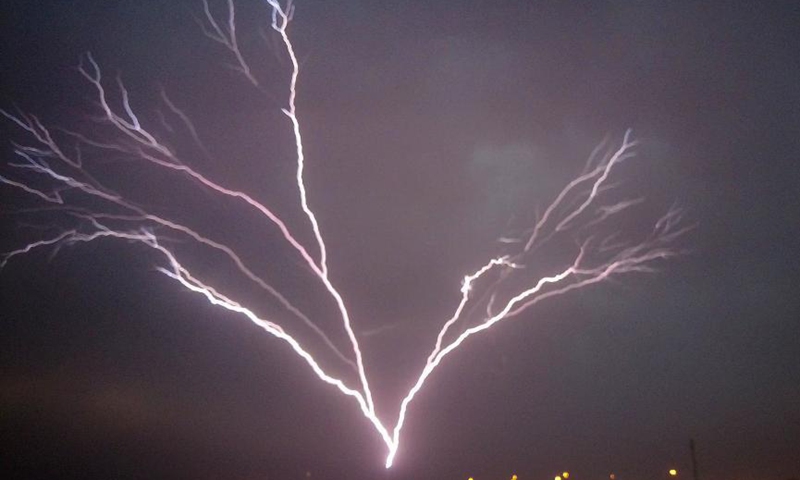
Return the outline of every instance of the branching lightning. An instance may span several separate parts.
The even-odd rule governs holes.
[[[402,430],[413,400],[445,358],[465,343],[467,339],[523,312],[540,301],[586,287],[623,273],[652,272],[658,262],[681,253],[671,245],[690,228],[683,223],[681,210],[673,208],[654,222],[651,232],[639,241],[624,241],[615,234],[604,236],[601,227],[642,202],[642,198],[608,200],[617,187],[609,181],[622,163],[634,157],[635,144],[629,130],[618,147],[609,149],[604,142],[592,153],[583,172],[565,186],[525,235],[500,237],[502,245],[519,251],[489,259],[462,280],[459,300],[451,316],[443,324],[416,380],[402,399],[393,423],[378,417],[360,345],[345,300],[329,276],[328,251],[304,181],[306,160],[296,104],[299,64],[288,31],[294,9],[290,1],[285,7],[276,0],[266,0],[274,29],[292,65],[286,105],[282,110],[291,123],[295,143],[296,183],[300,205],[314,236],[316,257],[277,213],[251,196],[210,179],[184,162],[154,129],[145,127],[133,108],[126,88],[119,78],[114,85],[122,108],[113,108],[98,62],[87,53],[77,69],[94,91],[103,124],[114,132],[111,138],[97,139],[90,134],[58,129],[68,141],[58,137],[35,116],[20,111],[0,113],[27,133],[28,144],[13,143],[17,161],[9,164],[17,176],[0,176],[0,182],[52,206],[78,225],[8,252],[0,256],[0,268],[14,257],[37,250],[106,239],[122,240],[146,246],[163,262],[157,270],[214,305],[240,315],[288,345],[320,379],[354,400],[386,446],[385,467],[391,467],[399,450]],[[83,163],[82,149],[119,154],[164,171],[185,176],[213,194],[237,200],[282,234],[282,241],[299,257],[336,305],[338,317],[349,341],[350,352],[339,349],[326,333],[274,286],[247,266],[235,249],[180,222],[155,213],[101,183]],[[176,235],[222,254],[244,277],[260,288],[288,313],[308,326],[334,354],[357,373],[358,385],[349,387],[345,378],[332,375],[297,337],[272,320],[265,319],[192,273],[172,247],[168,234]],[[234,61],[231,66],[257,88],[261,86],[238,44],[233,0],[227,0],[227,19],[216,18],[206,0],[202,1],[204,17],[197,20],[206,36],[226,49]],[[531,267],[535,253],[554,239],[566,235],[575,242],[574,252],[562,268],[532,279]],[[208,154],[188,116],[162,92],[165,105],[185,126],[198,146]]]

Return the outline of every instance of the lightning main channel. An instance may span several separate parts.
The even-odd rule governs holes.
[[[590,156],[582,173],[567,184],[528,231],[516,239],[503,236],[503,244],[522,247],[512,254],[490,258],[461,280],[460,297],[451,315],[442,323],[418,376],[400,402],[393,425],[378,417],[362,351],[344,298],[329,277],[328,252],[316,214],[310,205],[305,180],[306,160],[296,104],[300,66],[288,30],[295,9],[291,1],[283,5],[277,0],[267,0],[272,28],[277,34],[291,65],[286,106],[281,110],[290,121],[295,142],[296,182],[300,206],[310,226],[318,252],[317,260],[277,213],[248,194],[213,181],[185,163],[157,132],[147,128],[137,115],[122,80],[115,82],[122,109],[112,107],[99,66],[90,53],[84,56],[77,70],[93,88],[103,121],[115,133],[109,138],[98,138],[92,134],[59,129],[74,145],[70,151],[34,114],[0,112],[28,135],[30,144],[14,143],[17,162],[7,164],[20,178],[0,174],[0,183],[46,203],[78,225],[1,255],[0,269],[13,257],[43,249],[110,239],[144,246],[164,262],[157,270],[213,305],[241,316],[290,347],[320,380],[353,400],[386,447],[385,467],[390,469],[398,455],[402,432],[414,399],[446,357],[464,345],[468,339],[516,316],[541,301],[602,282],[617,274],[653,272],[657,263],[682,253],[671,245],[691,227],[684,226],[682,210],[674,207],[654,222],[650,232],[639,240],[620,240],[618,231],[603,235],[613,219],[644,201],[640,198],[609,199],[618,186],[609,182],[621,164],[635,156],[636,143],[627,131],[618,147],[608,150],[603,142]],[[256,212],[281,233],[283,239],[334,301],[352,352],[342,351],[313,321],[274,286],[253,271],[233,247],[187,225],[148,210],[100,182],[84,164],[80,148],[121,156],[188,178],[211,193],[235,199]],[[165,231],[220,253],[246,278],[258,286],[292,316],[307,325],[339,359],[357,371],[358,386],[350,387],[344,377],[332,375],[298,339],[275,321],[266,319],[194,274],[181,260]],[[213,13],[207,0],[203,0],[204,20],[199,24],[206,36],[229,51],[235,68],[257,89],[261,85],[238,44],[233,0],[227,0],[227,18],[219,19]],[[534,279],[529,272],[536,253],[560,235],[573,239],[576,248],[563,266]],[[161,91],[164,102],[190,132],[200,149],[208,155],[188,117]],[[89,199],[91,207],[81,206],[77,198]],[[471,315],[482,306],[486,315]],[[36,180],[27,179],[23,173],[31,174]]]

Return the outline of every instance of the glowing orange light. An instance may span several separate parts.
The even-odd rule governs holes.
[[[518,478],[516,474],[513,474],[511,478],[511,480],[518,480]]]
[[[569,472],[566,471],[562,473],[562,476],[564,479],[568,479],[570,475]]]
[[[669,475],[672,476],[676,476],[677,474],[677,470],[675,469],[670,469],[669,471]]]
[[[616,479],[616,475],[613,473],[612,472],[609,476],[609,478],[610,480],[614,480]]]

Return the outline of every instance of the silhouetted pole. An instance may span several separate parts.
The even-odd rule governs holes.
[[[694,440],[690,438],[690,442],[689,443],[691,456],[692,468],[692,472],[693,480],[699,480],[698,473],[696,457],[695,444]]]

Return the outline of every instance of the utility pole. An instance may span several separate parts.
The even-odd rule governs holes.
[[[695,444],[694,440],[690,438],[689,444],[691,457],[692,468],[692,472],[693,480],[699,480],[696,456]]]

